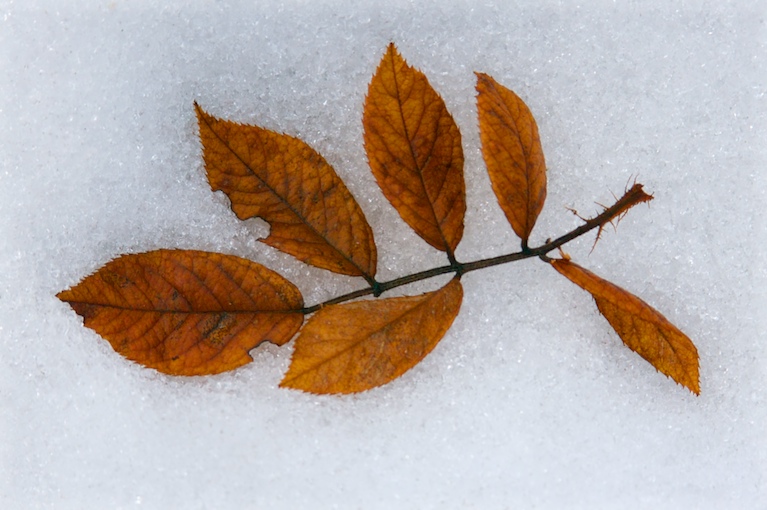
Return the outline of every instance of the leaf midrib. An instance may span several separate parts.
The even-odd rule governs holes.
[[[411,140],[403,110],[403,103],[400,94],[400,86],[397,79],[396,62],[392,56],[391,61],[392,71],[396,97],[400,118],[407,143],[413,162],[419,182],[427,200],[434,224],[437,229],[444,244],[445,251],[453,257],[453,252],[451,247],[447,240],[441,224],[437,217],[432,198],[427,191],[423,176],[423,170],[419,165],[416,152]],[[432,144],[432,150],[430,150],[426,161],[427,164],[431,159],[434,148]],[[437,131],[439,127],[439,122],[437,122]],[[408,65],[403,60],[403,65]],[[414,69],[413,73],[418,73]]]
[[[222,309],[212,310],[193,310],[189,311],[160,308],[154,308],[134,307],[102,303],[91,302],[79,300],[65,300],[70,306],[78,304],[83,305],[107,308],[124,311],[128,311],[148,313],[175,314],[181,315],[185,314],[189,315],[194,314],[266,314],[279,313],[284,314],[301,313],[303,316],[303,308],[270,310],[268,309],[244,309],[226,310]]]

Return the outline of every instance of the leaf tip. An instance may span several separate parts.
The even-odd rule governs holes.
[[[687,359],[678,366],[672,368],[660,366],[653,361],[640,354],[646,361],[650,362],[657,371],[692,393],[697,397],[700,396],[699,356],[696,349],[689,338],[682,333],[682,336],[692,345],[693,351],[693,357]],[[633,350],[637,351],[633,348],[629,346]]]
[[[58,299],[62,302],[67,304],[77,312],[77,310],[75,306],[76,296],[75,297],[76,286],[72,288],[65,289],[57,293],[55,296]]]
[[[482,72],[475,71],[474,73],[477,78],[477,84],[476,88],[478,89],[480,84],[489,82],[492,78],[487,74]]]
[[[318,395],[322,393],[320,393],[311,391],[303,388],[296,384],[293,377],[289,378],[287,373],[279,383],[278,387],[283,389],[296,390],[306,393],[314,394]]]
[[[699,356],[697,350],[693,345],[695,358],[689,364],[688,376],[686,382],[683,382],[672,377],[675,381],[687,389],[696,396],[700,396],[700,369]],[[692,341],[688,339],[692,345]]]
[[[693,386],[688,386],[688,389],[697,397],[701,396],[700,395],[700,390],[699,381],[696,381],[696,384]]]
[[[681,373],[668,373],[657,366],[652,361],[645,359],[645,360],[652,364],[656,371],[692,393],[695,397],[700,397],[700,381],[698,369],[699,367],[697,357],[693,366],[688,367],[692,372]]]
[[[202,109],[202,108],[196,100],[194,100],[193,103],[197,120],[200,125],[209,118],[211,117],[206,111]]]
[[[699,365],[698,360],[696,357],[694,365],[690,366],[691,372],[686,374],[686,377],[682,377],[678,374],[673,375],[665,373],[657,367],[655,367],[658,372],[663,374],[698,397],[700,396],[700,388]]]

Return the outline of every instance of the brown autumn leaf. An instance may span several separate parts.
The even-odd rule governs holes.
[[[371,283],[376,273],[376,249],[372,231],[359,205],[334,170],[321,155],[299,139],[255,126],[245,125],[216,118],[206,113],[195,103],[206,170],[211,187],[214,191],[223,190],[229,197],[233,211],[241,219],[260,217],[271,224],[270,235],[261,241],[309,264],[341,274],[364,277]]]
[[[459,311],[463,295],[459,278],[455,278],[439,290],[418,296],[382,299],[327,306],[311,317],[295,342],[295,349],[289,369],[280,385],[318,394],[360,392],[385,384],[398,377],[421,361],[436,345],[448,330]]]
[[[369,86],[363,117],[365,148],[371,169],[382,191],[408,225],[431,246],[448,253],[451,260],[463,233],[463,221],[466,208],[463,168],[464,161],[460,133],[443,100],[431,86],[422,72],[409,66],[391,43],[385,53]]]
[[[668,376],[697,395],[700,393],[699,378],[699,360],[697,350],[691,340],[657,311],[637,297],[566,259],[553,259],[550,264],[559,272],[580,287],[592,294],[599,310],[629,348],[636,352],[662,373]]]
[[[546,198],[546,170],[544,157],[535,120],[527,105],[512,91],[496,82],[491,76],[477,72],[477,102],[482,152],[495,194],[503,211],[516,234],[521,238],[525,247]]]
[[[84,319],[84,324],[106,339],[118,353],[138,363],[172,375],[205,375],[227,371],[253,361],[248,352],[264,340],[279,345],[288,342],[303,323],[303,299],[297,288],[283,277],[259,264],[234,256],[198,251],[158,250],[149,252],[122,256],[110,262],[72,288],[59,293],[56,297],[66,302]]]

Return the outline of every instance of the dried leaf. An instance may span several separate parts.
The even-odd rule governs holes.
[[[110,262],[72,288],[56,295],[84,318],[84,324],[109,341],[115,350],[127,358],[165,373],[176,375],[204,375],[228,371],[253,360],[247,352],[265,340],[280,346],[290,340],[303,323],[303,299],[297,288],[279,275],[259,264],[238,257],[198,251],[160,250],[122,256]]]
[[[373,173],[384,194],[405,221],[430,245],[449,254],[451,259],[463,233],[463,221],[466,208],[463,169],[464,160],[459,130],[441,98],[431,86],[423,73],[409,66],[397,51],[394,44],[390,44],[370,84],[363,114],[365,150]]]
[[[463,292],[459,279],[455,278],[442,289],[418,296],[382,299],[327,306],[313,316],[302,330],[295,343],[295,349],[290,367],[280,385],[315,393],[355,393],[385,384],[398,377],[421,361],[436,345],[450,327],[460,308]]]
[[[546,198],[546,170],[544,157],[535,120],[527,105],[512,91],[499,84],[490,76],[477,72],[477,100],[482,153],[487,166],[493,189],[501,207],[516,234],[520,237],[525,247]]]
[[[271,233],[263,242],[312,265],[346,275],[363,276],[371,282],[376,272],[376,250],[372,231],[359,206],[345,185],[324,158],[301,140],[258,127],[240,124],[216,118],[206,113],[195,103],[207,174],[213,191],[223,190],[230,199],[233,210],[240,219],[260,217],[271,224]]]
[[[550,262],[554,268],[574,283],[593,295],[599,310],[629,348],[636,352],[660,371],[697,395],[700,391],[699,382],[699,363],[697,349],[689,338],[657,311],[635,296],[566,259],[555,259]]]

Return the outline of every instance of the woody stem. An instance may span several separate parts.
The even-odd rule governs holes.
[[[592,219],[586,220],[584,224],[561,236],[540,246],[533,248],[526,248],[521,251],[465,263],[454,261],[449,265],[434,268],[384,282],[377,282],[377,285],[342,295],[319,304],[304,308],[300,311],[306,315],[311,314],[326,306],[345,302],[369,295],[378,296],[389,290],[444,274],[455,273],[459,277],[465,273],[514,261],[537,257],[547,261],[547,254],[556,249],[596,228],[600,228],[638,203],[650,200],[652,196],[643,192],[641,184],[635,184],[614,204]]]

